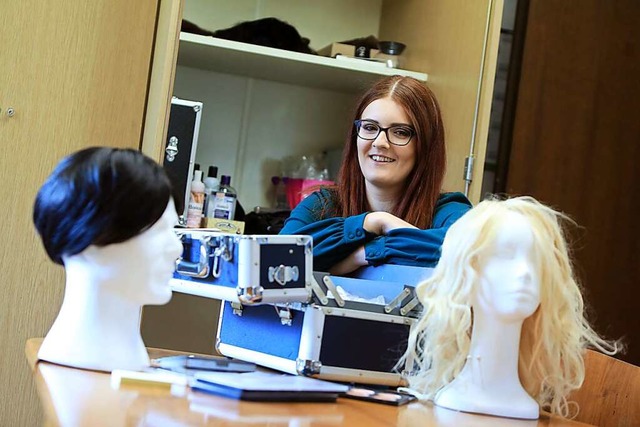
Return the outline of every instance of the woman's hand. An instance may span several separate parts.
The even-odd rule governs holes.
[[[387,234],[389,231],[400,228],[418,228],[411,224],[387,212],[378,211],[367,214],[364,221],[363,228],[369,232],[379,235]]]
[[[351,253],[348,257],[341,261],[337,264],[330,268],[329,272],[333,275],[343,275],[354,271],[360,267],[368,264],[365,258],[365,250],[364,246],[360,246],[357,250]]]

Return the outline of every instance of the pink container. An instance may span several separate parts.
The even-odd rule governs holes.
[[[310,194],[318,189],[318,186],[325,185],[334,185],[333,181],[326,180],[291,178],[285,178],[284,180],[286,187],[288,204],[292,210],[299,202]]]

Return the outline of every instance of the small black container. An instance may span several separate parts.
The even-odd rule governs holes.
[[[390,55],[399,55],[403,52],[406,47],[406,45],[402,43],[393,41],[379,41],[379,49],[382,53]]]

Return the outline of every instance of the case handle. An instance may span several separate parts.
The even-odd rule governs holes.
[[[269,267],[268,272],[268,279],[271,283],[275,281],[282,286],[285,286],[287,282],[293,281],[297,281],[299,278],[299,270],[297,266],[290,267],[290,266],[280,265],[276,267]]]

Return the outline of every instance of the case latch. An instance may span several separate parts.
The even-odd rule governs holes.
[[[282,307],[274,306],[276,312],[280,318],[282,325],[289,326],[293,325],[292,324],[293,313],[291,311],[289,307]]]
[[[233,310],[233,314],[238,316],[241,317],[243,313],[243,305],[237,302],[232,302],[230,303]]]

